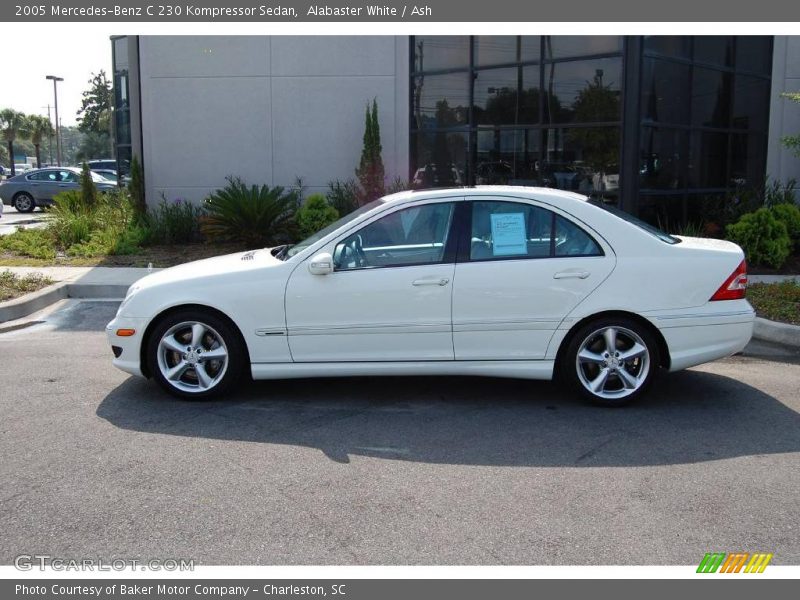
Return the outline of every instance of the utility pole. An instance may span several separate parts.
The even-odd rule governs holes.
[[[65,79],[53,75],[49,75],[45,78],[53,81],[56,129],[57,160],[57,165],[61,168],[62,156],[61,149],[60,126],[58,112],[57,83]]]
[[[53,133],[51,113],[51,105],[49,104],[46,106],[48,114],[48,119],[51,124],[51,128],[48,134],[48,139],[49,157],[48,166],[52,166],[53,162],[52,144],[53,140]]]

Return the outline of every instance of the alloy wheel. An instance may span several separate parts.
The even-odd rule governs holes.
[[[200,321],[183,321],[169,328],[160,339],[157,350],[157,362],[159,370],[168,384],[181,391],[189,393],[200,393],[213,389],[223,378],[227,370],[229,361],[229,351],[224,339],[214,328]]]
[[[584,339],[578,349],[575,365],[579,381],[590,394],[606,400],[615,400],[625,398],[640,389],[645,383],[651,367],[650,353],[646,344],[638,334],[627,328],[615,326],[606,326],[593,332]]]

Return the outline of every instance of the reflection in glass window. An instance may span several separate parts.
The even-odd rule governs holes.
[[[501,125],[520,124],[535,124],[539,122],[539,67],[533,67],[492,69],[477,71],[474,80],[474,118],[476,124],[497,124]]]
[[[518,58],[517,53],[518,38],[515,36],[476,36],[474,44],[475,62],[476,66],[485,66],[503,64],[517,62]]]
[[[571,36],[565,35],[563,36],[545,36],[545,59],[555,59],[588,55],[613,53],[622,51],[622,36]]]
[[[770,89],[771,85],[769,80],[743,75],[736,75],[735,83],[732,126],[737,129],[754,129],[767,132],[768,127],[768,110]]]
[[[640,187],[647,189],[676,189],[684,187],[684,177],[685,159],[687,150],[686,143],[687,139],[685,131],[647,127],[643,129],[640,144]]]
[[[437,203],[398,210],[367,225],[338,244],[334,252],[334,263],[336,271],[382,267],[391,267],[440,263],[443,259],[454,208],[453,203]]]
[[[525,62],[532,61],[539,61],[541,57],[541,36],[521,36],[520,50],[521,54],[521,61]]]
[[[695,67],[693,73],[691,114],[693,125],[709,127],[729,127],[731,96],[731,74],[710,69]]]
[[[689,58],[691,49],[691,38],[687,36],[644,36],[644,49],[647,51],[675,57]]]
[[[470,36],[415,36],[414,41],[414,72],[428,71],[442,69],[468,68],[470,59]]]
[[[689,188],[719,188],[724,187],[728,184],[726,175],[728,150],[728,134],[703,131],[694,131],[691,136],[690,157]]]
[[[754,188],[762,186],[764,182],[766,163],[765,151],[766,145],[766,135],[758,133],[741,133],[731,135],[731,183],[738,187],[747,187]]]
[[[474,261],[516,257],[542,258],[551,256],[552,221],[553,213],[545,209],[528,204],[504,201],[477,201],[472,203],[472,219],[470,259]]]
[[[412,134],[412,141],[414,145],[417,168],[412,176],[412,187],[419,189],[442,187],[457,187],[465,184],[467,163],[469,134],[465,132],[458,132],[454,133],[446,132],[419,131]]]
[[[435,128],[445,128],[468,124],[469,117],[469,72],[442,75],[427,75],[415,77],[413,108],[416,127],[420,129]]]
[[[771,74],[772,60],[772,40],[771,36],[738,36],[736,39],[736,69],[750,71],[767,75]]]
[[[546,131],[545,157],[539,167],[539,178],[543,186],[578,192],[583,194],[615,198],[619,192],[619,155],[620,131],[618,127],[579,127],[581,128],[551,129]]]
[[[733,57],[733,40],[732,36],[694,36],[694,61],[716,64],[723,66],[731,66]]]
[[[622,63],[620,58],[604,59],[545,64],[545,120],[555,123],[619,121],[620,117],[621,99]]]
[[[538,185],[537,165],[539,164],[540,132],[536,129],[518,129],[482,128],[477,131],[476,146],[475,184],[480,185]]]
[[[690,67],[683,64],[651,58],[645,58],[643,62],[642,77],[642,96],[641,107],[643,120],[664,123],[687,124],[689,113],[689,89]]]
[[[578,226],[570,221],[560,216],[556,216],[555,251],[555,256],[601,256],[603,253],[596,241],[591,236]]]

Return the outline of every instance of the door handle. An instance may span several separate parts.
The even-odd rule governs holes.
[[[572,278],[585,279],[590,276],[590,272],[584,271],[562,271],[554,274],[553,277],[555,279],[563,279]]]
[[[448,284],[450,280],[447,278],[440,278],[438,279],[418,279],[413,281],[412,284],[414,286],[420,286],[433,285],[444,286]]]

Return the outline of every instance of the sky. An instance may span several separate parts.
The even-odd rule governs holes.
[[[62,125],[76,125],[76,113],[81,104],[82,92],[89,87],[88,82],[92,75],[103,69],[111,79],[111,47],[110,34],[84,30],[77,35],[66,23],[56,32],[49,34],[46,39],[32,37],[30,28],[7,24],[0,24],[0,38],[4,50],[0,65],[0,108],[13,108],[28,114],[39,114],[47,116],[47,104],[51,104],[52,119],[55,113],[52,107],[54,101],[53,82],[44,78],[50,74],[65,78],[58,85],[59,115]]]

